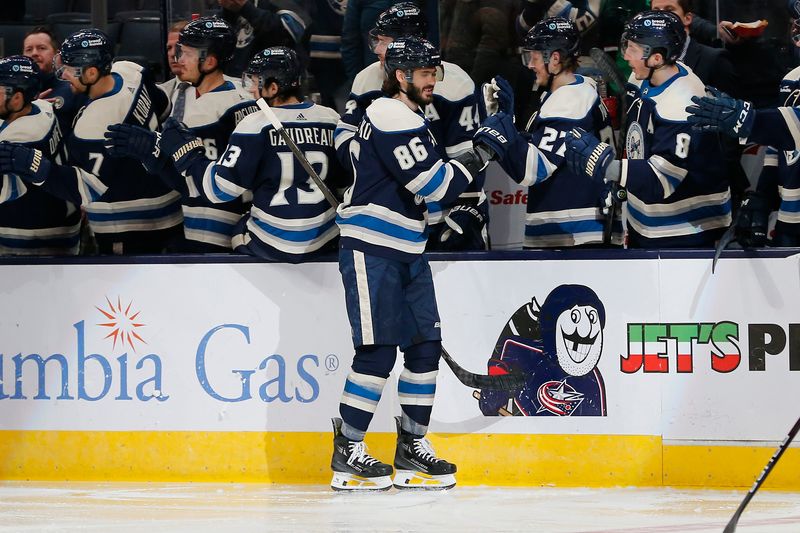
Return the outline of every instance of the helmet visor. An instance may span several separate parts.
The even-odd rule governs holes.
[[[52,62],[53,66],[53,72],[56,78],[60,80],[76,79],[80,77],[81,73],[81,67],[75,67],[67,65],[63,63],[61,53],[54,55]]]
[[[625,60],[647,60],[650,56],[652,52],[652,48],[649,45],[638,43],[630,39],[627,33],[623,33],[620,43],[620,52]]]

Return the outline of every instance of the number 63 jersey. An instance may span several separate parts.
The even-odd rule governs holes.
[[[229,202],[252,190],[253,196],[250,212],[238,223],[231,242],[235,251],[275,260],[299,263],[323,251],[339,234],[334,220],[336,212],[298,161],[279,133],[261,112],[255,112],[241,120],[231,136],[228,146],[217,161],[191,168],[190,172],[195,184],[195,191],[215,203]],[[331,190],[346,186],[345,174],[336,158],[333,137],[339,115],[332,109],[309,102],[272,107],[287,133]]]
[[[625,146],[627,157],[622,160],[620,184],[628,190],[627,208],[628,212],[629,244],[634,247],[712,247],[731,222],[731,201],[723,145],[715,133],[694,131],[687,121],[686,107],[691,105],[691,97],[705,95],[704,85],[690,69],[681,63],[677,63],[678,73],[660,85],[653,86],[647,81],[630,80],[629,95],[635,98],[628,110],[628,126]]]

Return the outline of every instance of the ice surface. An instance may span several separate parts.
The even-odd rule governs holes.
[[[414,531],[500,532],[505,531],[599,533],[670,533],[721,532],[746,491],[727,491],[624,488],[614,489],[457,487],[447,492],[390,492],[366,494],[333,493],[328,487],[318,486],[243,484],[193,484],[1,482],[0,487],[0,532],[76,531],[157,533],[164,532],[286,531],[319,532]],[[739,522],[738,532],[800,532],[800,494],[767,491],[756,494]]]

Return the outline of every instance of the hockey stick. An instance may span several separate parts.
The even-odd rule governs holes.
[[[616,66],[611,61],[606,53],[598,48],[594,47],[590,49],[590,56],[601,71],[607,80],[615,84],[619,88],[620,108],[620,128],[621,136],[625,136],[628,106],[624,80],[617,70]],[[611,200],[611,206],[604,222],[603,239],[603,244],[610,244],[613,228],[613,222],[617,212],[621,209],[621,203],[626,200],[627,194],[625,190],[620,187],[618,182],[612,182],[610,194]]]
[[[335,196],[326,185],[302,152],[286,131],[278,118],[263,98],[258,98],[257,104],[274,128],[283,139],[301,165],[306,171],[322,193],[325,198],[334,209],[338,208],[339,202]]]
[[[734,533],[741,515],[745,508],[780,458],[787,449],[794,438],[800,430],[800,417],[791,429],[781,445],[780,445],[763,470],[752,487],[747,494],[724,529],[723,533]]]
[[[714,274],[716,265],[722,253],[733,240],[735,240],[735,232],[737,224],[737,220],[734,220],[719,240],[717,244],[712,262],[712,274]]]
[[[458,379],[467,386],[475,388],[498,390],[516,390],[522,388],[524,381],[524,377],[516,373],[496,376],[474,374],[459,366],[442,347],[442,356]],[[274,128],[280,134],[295,157],[321,191],[332,207],[338,208],[339,202],[308,161],[302,151],[297,146],[285,130],[281,122],[262,97],[256,102]]]
[[[495,390],[514,391],[523,388],[525,381],[525,376],[516,371],[501,375],[485,375],[472,373],[460,366],[442,346],[442,357],[448,365],[458,380],[468,387],[480,389]]]

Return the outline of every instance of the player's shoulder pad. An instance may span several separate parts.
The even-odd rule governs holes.
[[[258,134],[267,127],[271,127],[271,125],[264,113],[259,110],[258,112],[254,112],[249,114],[239,121],[234,130],[233,134],[254,135]]]
[[[0,140],[5,141],[21,143],[35,143],[45,139],[51,130],[56,119],[51,103],[44,100],[35,100],[32,104],[34,112],[16,119],[0,131]]]
[[[441,82],[437,82],[434,89],[434,95],[438,95],[451,102],[458,102],[467,98],[475,95],[475,86],[474,82],[462,68],[454,63],[442,62],[444,73],[444,78]]]
[[[677,122],[685,122],[689,116],[685,109],[692,104],[692,96],[705,96],[705,84],[692,72],[690,68],[678,62],[679,73],[663,90],[657,91],[655,95],[644,95],[651,98],[656,104],[655,110],[658,116],[666,120]]]
[[[245,100],[239,91],[231,83],[226,81],[223,85],[212,91],[205,93],[195,100],[187,103],[184,115],[183,120],[187,127],[194,128],[208,125],[216,122],[230,111],[231,108],[240,104]]]
[[[398,99],[386,97],[382,97],[375,100],[366,110],[366,116],[374,128],[380,131],[389,133],[394,132],[410,131],[417,130],[424,127],[425,123],[423,117],[413,111],[404,103]]]
[[[576,81],[568,85],[561,86],[546,99],[541,108],[539,115],[542,119],[555,118],[562,118],[576,120],[580,120],[590,113],[598,98],[597,88],[593,79],[576,74]]]
[[[122,123],[131,111],[136,96],[143,87],[143,67],[135,63],[127,61],[118,61],[112,65],[111,73],[116,75],[114,89],[106,95],[91,101],[84,108],[83,112],[74,124],[73,133],[77,138],[88,140],[102,140],[107,129],[110,124]]]
[[[370,92],[380,91],[383,83],[384,77],[383,69],[379,61],[376,62],[362,69],[356,76],[353,82],[351,93],[356,98]]]

